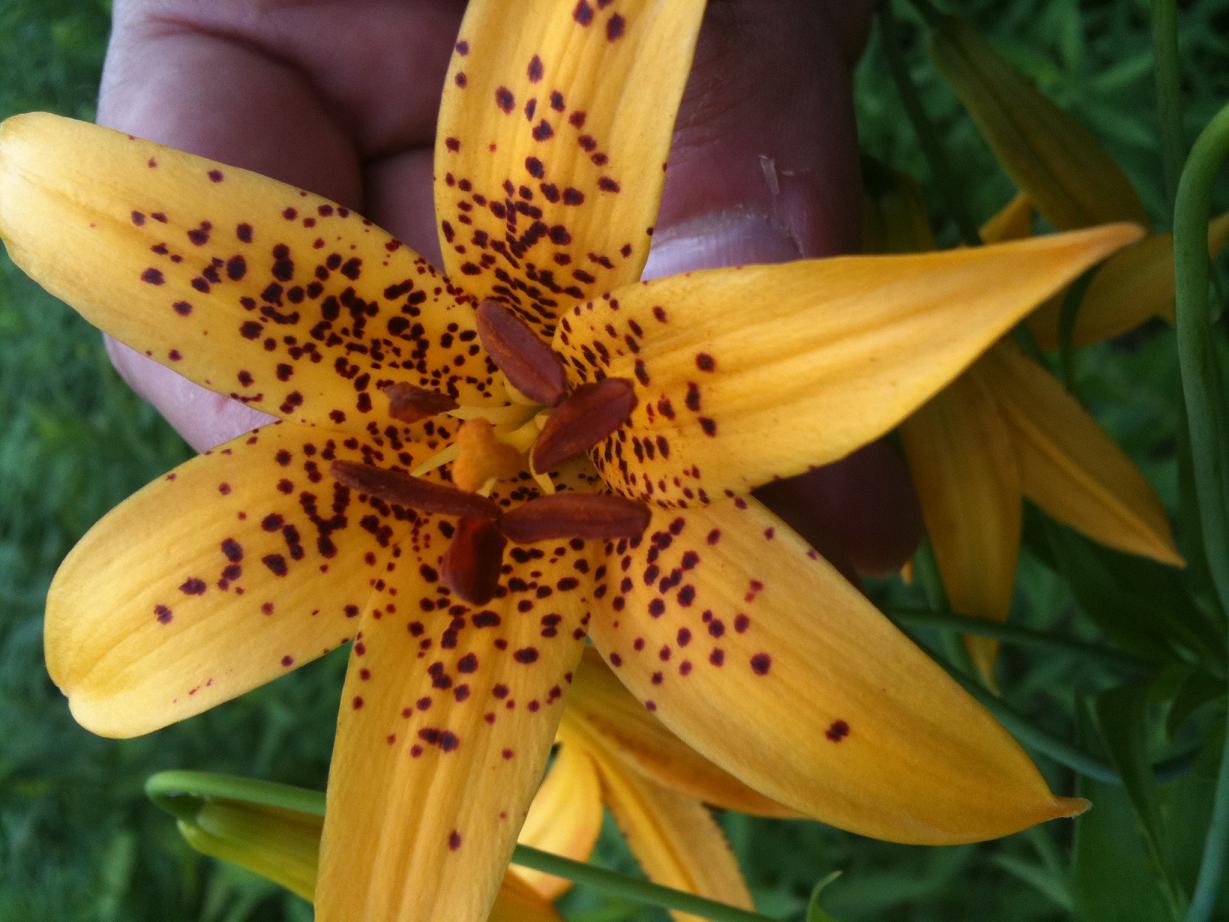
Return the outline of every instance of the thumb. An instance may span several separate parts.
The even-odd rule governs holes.
[[[804,0],[713,0],[709,6],[675,131],[662,205],[645,276],[652,278],[698,269],[749,263],[768,263],[858,251],[860,242],[861,192],[850,72],[868,28],[872,3]],[[774,484],[759,496],[835,563],[862,573],[878,573],[897,568],[911,552],[920,533],[920,519],[905,465],[892,447],[879,441],[820,471]]]

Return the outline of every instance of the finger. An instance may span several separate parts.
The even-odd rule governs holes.
[[[98,104],[100,123],[214,159],[251,169],[327,196],[351,207],[364,208],[364,167],[430,145],[440,82],[463,3],[450,0],[396,6],[379,2],[318,4],[149,2],[119,0]],[[114,343],[107,348],[120,374],[167,418],[196,449],[211,447],[269,418],[186,382],[140,354]]]
[[[678,119],[660,215],[645,276],[658,277],[701,268],[778,261],[856,251],[860,244],[861,197],[850,71],[865,36],[872,4],[786,0],[769,5],[756,0],[712,0]],[[843,462],[768,491],[764,498],[822,549],[862,572],[880,572],[897,566],[916,544],[920,520],[905,468],[889,445],[874,443]]]

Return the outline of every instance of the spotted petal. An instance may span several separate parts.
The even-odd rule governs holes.
[[[588,647],[572,688],[562,725],[565,729],[579,725],[579,732],[600,742],[610,758],[623,763],[625,769],[645,776],[658,786],[675,792],[695,801],[745,813],[773,817],[796,817],[797,813],[765,797],[713,763],[682,742],[646,709],[621,683],[594,648]],[[671,648],[663,647],[657,655],[666,655],[668,660]]]
[[[15,263],[102,330],[203,385],[279,417],[361,432],[375,419],[387,422],[380,387],[397,381],[442,391],[476,402],[504,394],[478,345],[471,310],[419,255],[347,209],[271,179],[88,124],[43,114],[13,117],[0,128],[0,232]]]
[[[94,733],[121,737],[136,736],[198,713],[271,680],[350,639],[391,543],[408,528],[385,507],[372,507],[321,473],[329,458],[373,457],[368,451],[342,444],[320,431],[287,423],[268,426],[198,457],[140,491],[97,523],[63,562],[48,593],[45,633],[46,657],[50,676],[67,696],[75,718]]]
[[[535,796],[518,838],[518,842],[549,852],[583,862],[589,860],[602,827],[602,795],[595,764],[583,745],[573,745],[561,732],[561,745],[542,785]],[[555,900],[571,887],[571,881],[531,869],[514,866],[510,872],[524,880],[536,893],[549,900]]]
[[[514,549],[499,593],[489,606],[477,609],[461,603],[437,581],[442,550],[439,521],[422,520],[385,576],[386,582],[363,617],[363,630],[354,645],[343,696],[330,776],[320,880],[315,894],[320,922],[359,919],[482,922],[489,911],[534,792],[541,781],[562,708],[562,697],[581,653],[588,581],[577,578],[588,565],[585,549],[546,546]]]
[[[901,434],[926,525],[950,605],[955,611],[1001,622],[1008,619],[1021,534],[1021,487],[1012,445],[999,410],[975,365],[909,418],[901,427]],[[986,678],[992,675],[996,644],[988,638],[966,637],[966,644],[977,666]]]
[[[482,297],[494,297],[518,306],[526,319],[548,330],[561,307],[638,279],[646,259],[662,187],[675,116],[688,73],[705,3],[701,0],[578,0],[520,0],[512,10],[505,2],[470,2],[445,83],[435,150],[436,205],[446,272]]]
[[[696,801],[660,787],[616,758],[599,737],[582,736],[598,766],[604,797],[632,852],[650,879],[657,883],[745,909],[753,909],[751,897],[736,860],[722,831],[706,808]],[[703,917],[672,911],[675,922],[703,922]]]
[[[636,381],[638,404],[628,423],[592,453],[607,483],[622,494],[671,506],[709,501],[839,459],[886,432],[946,384],[1037,303],[1109,253],[1140,237],[1134,226],[1114,226],[993,246],[916,255],[841,258],[698,272],[621,288],[609,297],[578,306],[564,317],[554,342],[577,381],[611,374]]]
[[[900,842],[940,844],[975,841],[1004,835],[1045,820],[1079,812],[1085,803],[1052,795],[1027,756],[999,725],[780,520],[757,503],[741,498],[679,513],[658,510],[640,545],[614,547],[605,584],[610,613],[594,619],[590,629],[596,645],[630,691],[687,744],[766,795],[817,819],[865,835]]]
[[[1002,411],[1018,462],[1023,492],[1049,514],[1107,546],[1175,565],[1182,565],[1163,507],[1148,482],[1122,451],[1054,378],[1007,342],[994,349],[981,367]]]

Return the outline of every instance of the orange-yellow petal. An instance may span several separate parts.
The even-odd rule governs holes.
[[[1175,309],[1173,249],[1172,233],[1152,235],[1112,256],[1097,270],[1080,303],[1072,340],[1076,346],[1088,345],[1126,333],[1154,317],[1173,318]],[[1062,297],[1050,301],[1029,317],[1028,322],[1042,348],[1057,348],[1060,343],[1060,325]],[[1209,227],[1209,256],[1215,258],[1229,242],[1229,212],[1211,221]]]
[[[1022,497],[1019,477],[1010,439],[992,394],[981,380],[978,363],[905,421],[900,431],[928,533],[933,546],[949,604],[955,611],[1000,622],[1006,620],[1010,610],[1021,532]],[[996,645],[990,638],[966,637],[966,646],[983,676],[992,679]]]
[[[444,391],[470,402],[503,398],[502,387],[477,343],[472,310],[420,256],[346,208],[268,178],[85,123],[37,113],[8,119],[0,130],[0,232],[15,263],[96,326],[198,383],[280,417],[357,432],[390,422],[380,387],[399,382]]]
[[[606,742],[577,728],[577,735],[584,739],[598,766],[604,798],[626,839],[629,847],[648,877],[654,882],[748,910],[753,909],[751,897],[736,860],[722,831],[706,808],[696,801],[661,787],[628,767],[609,750]],[[705,922],[701,917],[679,912],[671,912],[676,922]]]
[[[323,473],[331,458],[354,459],[373,456],[317,429],[286,423],[267,426],[192,460],[140,491],[94,526],[67,557],[54,578],[47,599],[45,642],[48,671],[67,697],[75,718],[94,733],[122,737],[138,735],[196,714],[286,673],[351,638],[392,543],[408,528],[387,509],[359,499]]]
[[[1023,492],[1049,514],[1107,546],[1175,565],[1182,565],[1163,506],[1143,475],[1101,428],[1060,385],[1058,381],[1008,343],[1002,343],[979,365],[1002,411],[1018,462]]]
[[[1005,171],[1039,211],[1054,227],[1065,230],[1111,221],[1148,222],[1146,211],[1122,170],[1083,125],[1053,103],[996,52],[981,32],[968,21],[947,17],[931,32],[931,54],[940,70],[971,115]]]
[[[1121,225],[992,246],[906,256],[839,258],[698,272],[626,287],[565,314],[554,342],[575,381],[615,375],[635,381],[638,404],[627,423],[591,453],[607,482],[620,493],[670,506],[710,501],[841,458],[889,430],[952,379],[1038,302],[1110,253],[1140,236],[1137,228]]]
[[[566,922],[549,901],[545,900],[526,884],[509,871],[502,882],[487,922]]]
[[[604,599],[609,609],[590,624],[595,644],[633,694],[684,742],[768,796],[820,820],[857,833],[900,842],[946,844],[993,838],[1084,809],[1084,802],[1053,796],[1025,753],[991,717],[778,518],[754,501],[737,499],[694,510],[659,510],[638,546],[618,542],[610,558]]]
[[[353,647],[330,772],[320,878],[316,893],[317,918],[324,922],[352,920],[482,922],[491,908],[529,804],[543,776],[568,684],[582,651],[589,584],[576,567],[589,551],[547,545],[510,548],[501,590],[487,607],[464,605],[438,582],[439,559],[445,547],[438,519],[422,518],[363,617],[362,630]]]
[[[546,777],[534,798],[517,842],[582,862],[588,861],[600,834],[603,816],[601,791],[596,766],[584,746],[574,745],[561,727],[560,740],[563,744],[558,750]],[[571,887],[572,881],[527,868],[513,866],[511,871],[542,897],[549,900],[555,900]]]
[[[1033,208],[1024,192],[1018,192],[1013,198],[981,226],[980,235],[984,243],[995,243],[1027,238],[1033,234]]]
[[[775,817],[798,817],[797,812],[772,801],[713,763],[685,744],[650,713],[621,683],[594,648],[588,647],[575,679],[562,724],[562,730],[579,725],[579,733],[599,740],[611,759],[620,760],[628,769],[643,775],[661,787],[693,800],[744,813]]]
[[[469,4],[447,76],[438,127],[435,162],[437,218],[447,273],[481,297],[493,297],[517,306],[525,319],[547,331],[561,308],[638,279],[646,259],[664,177],[676,111],[685,84],[705,3],[701,0],[623,0],[619,3],[520,0],[514,5],[486,0]]]

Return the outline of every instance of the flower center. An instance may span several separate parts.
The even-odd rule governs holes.
[[[331,471],[340,484],[413,510],[460,517],[440,567],[445,585],[470,604],[486,604],[497,592],[506,540],[522,544],[567,538],[608,539],[639,537],[652,516],[646,505],[612,494],[556,493],[548,472],[597,445],[626,421],[637,404],[633,384],[626,378],[606,378],[580,386],[569,394],[564,366],[558,355],[509,310],[489,299],[476,308],[478,335],[484,347],[513,390],[514,403],[500,407],[464,407],[446,395],[402,383],[385,387],[391,417],[412,424],[444,412],[463,421],[455,441],[409,473],[352,462],[334,461]],[[528,468],[545,495],[505,512],[487,496],[497,481],[511,478]],[[421,475],[449,464],[453,486],[423,479]]]

